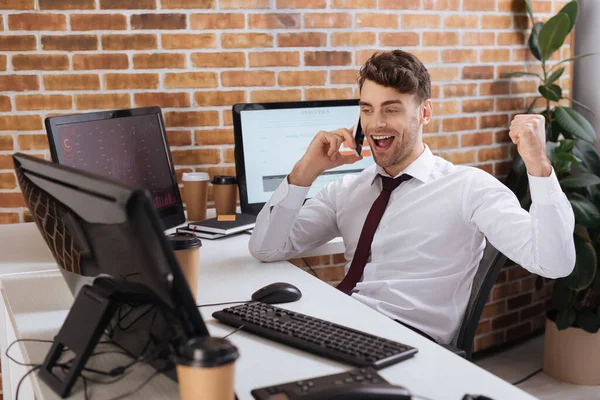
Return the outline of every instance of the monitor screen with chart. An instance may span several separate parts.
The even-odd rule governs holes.
[[[166,137],[160,107],[135,108],[134,109],[99,112],[47,118],[46,125],[53,162],[87,171],[125,184],[129,186],[143,188],[149,191],[154,205],[160,216],[165,229],[181,224],[185,221],[182,204]]]
[[[357,122],[359,114],[358,100],[335,100],[331,101],[317,101],[293,102],[238,104],[233,107],[236,171],[240,188],[240,200],[242,211],[256,214],[290,172],[295,164],[302,156],[318,131],[331,131],[341,128],[350,128]],[[363,159],[353,164],[345,165],[326,171],[316,179],[308,193],[307,198],[313,197],[326,185],[344,175],[357,174],[374,163],[368,145],[364,144]],[[349,148],[343,146],[339,151],[351,153]]]

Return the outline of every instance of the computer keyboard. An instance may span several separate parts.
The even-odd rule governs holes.
[[[418,350],[410,346],[352,329],[313,317],[279,308],[268,304],[257,302],[253,302],[229,308],[213,313],[213,317],[228,325],[239,327],[243,325],[242,329],[287,345],[324,357],[359,367],[372,367],[378,369],[391,365],[414,356]]]

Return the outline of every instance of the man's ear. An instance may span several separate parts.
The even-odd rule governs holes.
[[[428,100],[425,100],[422,106],[421,115],[421,122],[424,126],[428,124],[431,120],[433,111],[431,99],[426,99]]]

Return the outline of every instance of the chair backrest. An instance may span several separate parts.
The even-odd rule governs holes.
[[[488,242],[473,281],[472,289],[463,320],[457,335],[454,345],[458,348],[466,352],[466,358],[470,360],[472,354],[474,337],[483,309],[494,284],[498,276],[506,261],[506,257],[496,249]]]

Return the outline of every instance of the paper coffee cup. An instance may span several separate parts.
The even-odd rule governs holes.
[[[206,214],[208,195],[208,185],[210,178],[207,173],[197,172],[189,172],[183,174],[182,178],[184,186],[185,201],[187,212],[187,217],[189,221],[198,221],[206,219]]]
[[[180,349],[175,359],[181,400],[234,400],[234,366],[239,354],[237,349],[232,343],[225,339],[208,336],[189,339]]]
[[[188,284],[191,293],[195,301],[197,296],[199,261],[199,252],[202,245],[202,241],[193,234],[185,233],[175,233],[167,236],[177,259],[181,270]]]
[[[219,215],[231,215],[236,214],[237,190],[238,190],[237,181],[234,176],[227,176],[217,175],[212,179],[213,191],[213,196],[215,204],[216,214]]]

